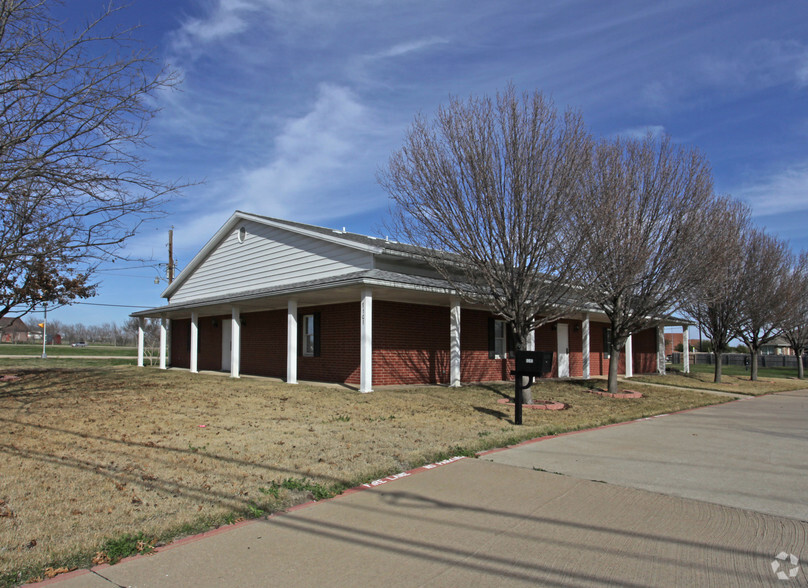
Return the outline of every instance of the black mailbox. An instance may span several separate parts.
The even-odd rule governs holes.
[[[520,375],[531,376],[541,376],[552,371],[552,353],[537,351],[523,351],[517,350],[515,353],[515,372]]]

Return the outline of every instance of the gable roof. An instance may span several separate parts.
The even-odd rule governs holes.
[[[249,221],[284,230],[374,254],[380,254],[384,253],[407,257],[414,257],[419,248],[413,246],[379,238],[302,223],[254,214],[236,210],[233,214],[196,255],[177,277],[164,291],[160,296],[170,299],[204,261],[236,227],[240,222]]]
[[[24,323],[20,317],[2,317],[0,320],[0,329],[13,329],[19,331],[28,331],[28,326]]]

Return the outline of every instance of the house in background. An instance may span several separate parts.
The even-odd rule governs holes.
[[[139,319],[160,318],[160,367],[229,371],[234,378],[242,373],[278,377],[295,384],[299,379],[350,384],[365,393],[380,385],[424,384],[433,383],[455,385],[471,382],[509,380],[513,357],[505,322],[482,306],[464,302],[444,279],[422,261],[416,247],[382,239],[236,211],[163,293],[167,305],[131,314]],[[553,352],[553,377],[587,377],[607,374],[610,358],[606,348],[609,335],[608,320],[594,306],[582,307],[579,312],[535,330],[532,345],[536,350]],[[664,371],[663,325],[634,334],[620,358],[619,372],[628,375]],[[143,330],[139,332],[138,365],[143,365]],[[666,323],[684,327],[687,323],[673,320]]]
[[[29,328],[21,318],[17,317],[4,317],[0,319],[0,342],[7,343],[27,343],[29,338]]]
[[[760,352],[761,355],[794,355],[794,352],[788,341],[785,337],[780,336],[773,339],[761,347]]]

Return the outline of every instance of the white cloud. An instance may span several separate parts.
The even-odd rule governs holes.
[[[210,12],[202,17],[190,18],[185,21],[175,35],[174,46],[176,50],[192,50],[199,45],[221,40],[243,32],[249,25],[248,14],[261,8],[261,3],[253,0],[218,0],[218,2]]]
[[[645,126],[631,127],[615,133],[616,136],[620,136],[632,139],[645,139],[649,134],[655,137],[659,137],[665,134],[665,127],[661,125],[647,125]]]
[[[731,54],[718,54],[707,51],[695,57],[681,69],[668,71],[652,81],[645,82],[640,90],[641,102],[652,109],[665,109],[689,101],[702,101],[711,93],[717,92],[737,95],[789,84],[799,89],[808,88],[808,45],[792,40],[773,40],[763,39],[739,48],[734,47]]]
[[[706,57],[701,59],[699,65],[700,73],[705,83],[730,88],[760,89],[782,84],[793,84],[800,88],[808,84],[808,47],[797,41],[771,40],[759,40],[749,45],[731,57]]]
[[[211,235],[235,209],[308,222],[348,215],[381,206],[386,201],[380,189],[378,200],[357,197],[350,187],[358,184],[375,185],[373,171],[380,153],[388,154],[391,131],[386,125],[377,123],[373,111],[366,106],[346,87],[321,83],[311,109],[303,115],[286,121],[267,152],[263,162],[237,170],[200,188],[184,213],[186,225],[192,227],[190,234]]]
[[[431,37],[429,38],[421,39],[397,44],[388,49],[381,52],[371,57],[374,58],[385,58],[398,57],[410,53],[422,50],[435,45],[448,43],[447,39],[440,37]]]
[[[808,163],[790,167],[762,178],[758,181],[743,186],[734,193],[752,207],[754,216],[759,217],[801,211],[808,211]]]

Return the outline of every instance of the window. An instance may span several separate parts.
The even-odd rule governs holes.
[[[488,355],[489,359],[506,359],[508,356],[508,350],[514,347],[512,341],[512,332],[506,321],[490,317],[488,321]]]
[[[505,321],[501,320],[494,320],[494,354],[496,359],[504,358],[507,353],[507,325]]]
[[[603,349],[604,347],[603,356],[606,360],[610,358],[611,344],[611,328],[604,328],[603,331]]]
[[[313,314],[303,315],[303,355],[310,357],[314,356],[315,326],[315,318]]]
[[[299,330],[300,341],[298,349],[300,354],[306,357],[318,357],[320,354],[320,312],[299,316],[300,332]]]
[[[246,228],[243,226],[239,228],[237,236],[238,238],[238,242],[242,244],[245,240],[246,236]]]

